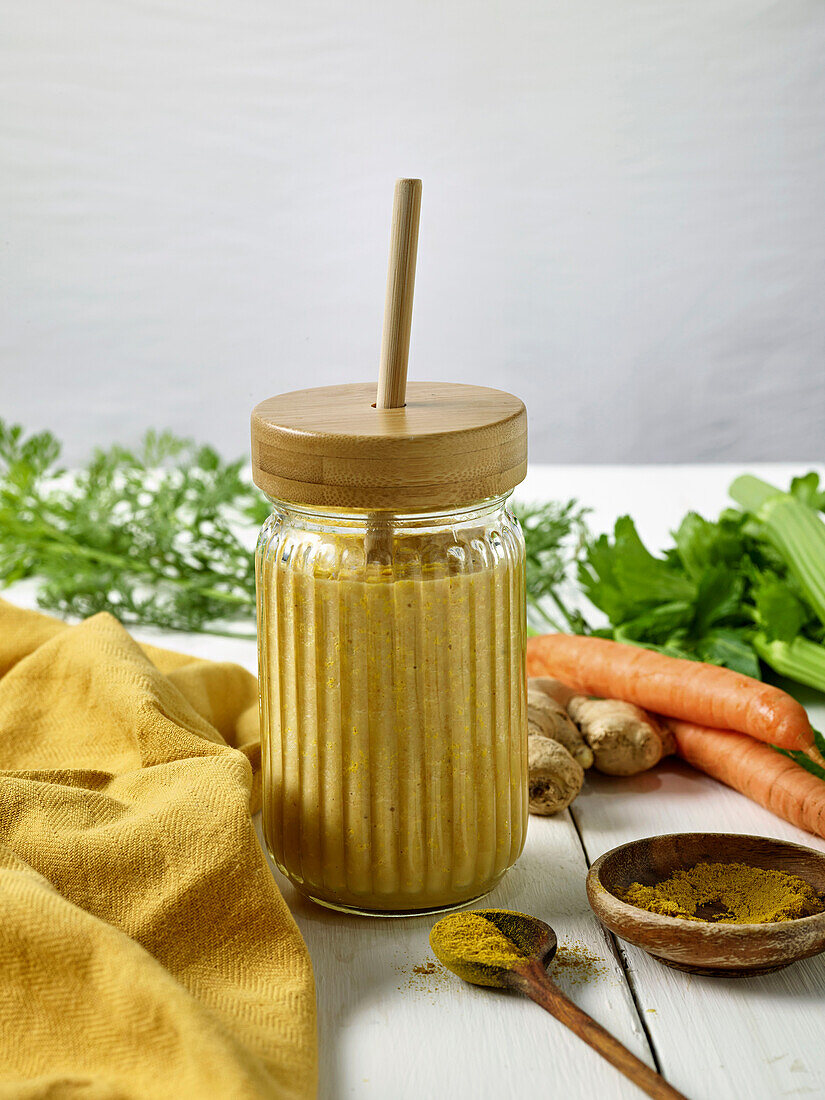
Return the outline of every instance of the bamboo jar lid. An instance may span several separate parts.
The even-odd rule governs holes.
[[[406,385],[406,405],[395,408],[377,408],[375,384],[358,383],[295,391],[274,397],[258,405],[252,412],[252,464],[254,481],[268,496],[295,504],[348,509],[423,511],[464,505],[511,491],[526,474],[527,422],[525,406],[517,397],[497,389],[455,383],[411,382]]]

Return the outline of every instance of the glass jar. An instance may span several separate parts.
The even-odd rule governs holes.
[[[526,721],[524,539],[507,505],[507,493],[466,506],[404,514],[298,505],[272,498],[273,511],[262,530],[257,549],[259,663],[263,752],[263,834],[274,861],[295,886],[312,899],[335,909],[387,915],[434,911],[468,903],[491,890],[522,851],[527,825],[527,726]]]

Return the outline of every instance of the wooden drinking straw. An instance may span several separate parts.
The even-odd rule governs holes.
[[[377,409],[402,409],[405,404],[419,225],[422,184],[421,179],[401,178],[395,184],[379,375],[375,405]],[[388,517],[381,513],[374,513],[369,517],[365,545],[367,561],[392,561],[392,529]]]
[[[405,400],[416,266],[422,184],[420,179],[402,178],[397,180],[395,185],[382,341],[376,404],[379,409],[399,408],[404,406]]]

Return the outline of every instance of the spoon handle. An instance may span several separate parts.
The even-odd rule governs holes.
[[[635,1056],[605,1029],[565,996],[548,976],[539,962],[534,960],[522,968],[511,971],[513,987],[524,993],[576,1034],[654,1100],[687,1100],[684,1096],[666,1082],[664,1078]]]

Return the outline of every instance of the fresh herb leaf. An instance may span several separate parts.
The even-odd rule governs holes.
[[[643,611],[661,603],[692,601],[697,593],[695,584],[665,559],[656,558],[645,548],[630,516],[622,516],[616,521],[613,542],[604,534],[589,545],[585,559],[579,567],[578,576],[583,592],[594,605],[607,614],[612,623],[635,617]]]
[[[514,504],[514,511],[523,531],[526,547],[526,588],[531,617],[538,622],[555,630],[583,633],[587,632],[588,625],[581,612],[572,606],[565,590],[569,578],[580,558],[587,541],[586,517],[588,510],[579,506],[574,499],[563,504],[553,502],[537,505]]]
[[[762,629],[767,639],[789,642],[799,634],[809,617],[809,613],[802,601],[787,583],[771,575],[758,576],[753,588],[753,596],[757,622]]]
[[[825,688],[825,562],[823,524],[815,510],[825,503],[816,473],[793,482],[791,494],[785,494],[749,474],[736,479],[730,491],[743,508],[724,510],[715,522],[692,512],[684,517],[663,557],[655,558],[643,545],[631,520],[624,516],[617,522],[613,538],[603,535],[590,544],[579,572],[582,588],[591,601],[608,616],[610,627],[597,633],[676,656],[720,664],[753,677],[760,677],[760,659],[778,672],[821,689]]]
[[[700,581],[709,569],[721,564],[732,566],[741,558],[743,547],[743,536],[741,530],[741,516],[738,512],[731,516],[724,516],[716,523],[707,520],[695,512],[689,512],[674,534],[675,555],[689,578]],[[673,558],[674,552],[670,551],[669,557]]]
[[[745,578],[726,565],[719,564],[710,567],[698,581],[692,626],[694,635],[700,637],[711,631],[715,627],[725,623],[731,624],[738,619],[743,619],[741,605],[745,587]]]
[[[654,556],[645,548],[631,520],[626,516],[617,521],[613,539],[601,535],[589,548],[580,575],[585,594],[610,618],[613,639],[655,649],[668,655],[723,665],[759,679],[761,669],[751,639],[754,632],[753,613],[743,603],[748,586],[748,570],[753,570],[748,537],[742,532],[742,518],[728,517],[716,524],[689,512],[674,535],[674,544],[661,559]]]
[[[242,461],[225,463],[213,448],[200,446],[167,432],[149,432],[135,451],[118,446],[95,451],[89,464],[73,476],[59,469],[60,444],[48,431],[26,437],[20,427],[0,423],[0,579],[6,585],[31,576],[39,579],[38,600],[41,607],[64,614],[83,617],[106,609],[125,623],[150,623],[167,629],[234,634],[238,625],[247,632],[255,607],[254,563],[249,525],[262,522],[269,510],[266,501],[242,473]]]
[[[638,644],[649,644],[655,646],[665,645],[669,640],[674,640],[676,635],[685,637],[693,620],[693,608],[691,603],[686,601],[677,601],[650,608],[621,624],[622,640],[632,641]]]
[[[821,489],[819,476],[816,472],[812,471],[801,477],[794,477],[791,482],[789,493],[805,504],[817,511],[825,511],[825,490]]]
[[[746,632],[723,628],[715,628],[699,638],[695,647],[695,657],[700,660],[712,664],[720,665],[756,679],[761,679],[761,672],[758,658]]]

